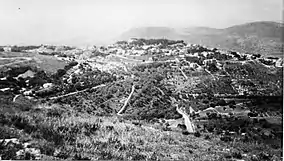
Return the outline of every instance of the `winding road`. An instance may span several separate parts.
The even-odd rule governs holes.
[[[184,119],[184,121],[186,128],[189,133],[195,133],[196,131],[195,127],[188,114],[184,111],[177,107],[176,109],[178,113],[182,115]]]

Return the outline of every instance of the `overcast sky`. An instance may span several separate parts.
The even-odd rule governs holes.
[[[13,44],[30,44],[53,43],[61,43],[80,40],[89,41],[104,41],[116,37],[125,31],[133,27],[146,26],[162,26],[175,27],[204,26],[222,28],[253,21],[276,21],[280,22],[282,18],[282,9],[283,7],[282,0],[0,0],[0,45]]]

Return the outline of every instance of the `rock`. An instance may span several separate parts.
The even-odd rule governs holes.
[[[172,159],[177,160],[179,159],[179,154],[172,154],[170,155]]]
[[[230,131],[229,134],[232,135],[236,134],[236,132],[232,131]]]
[[[1,89],[0,90],[1,91],[3,92],[11,90],[11,88],[3,88]]]
[[[252,155],[251,157],[251,161],[252,160],[254,161],[259,160],[257,156],[256,155]]]
[[[267,137],[270,137],[272,134],[270,130],[263,130],[263,135]]]
[[[16,152],[16,155],[19,159],[20,156],[24,156],[24,149],[22,149]]]
[[[282,60],[281,58],[277,60],[275,64],[276,67],[283,67],[283,58]]]
[[[246,154],[242,154],[242,157],[247,157],[249,155]]]
[[[55,85],[52,83],[45,83],[44,85],[43,83],[43,88],[45,88],[45,89],[53,87]]]
[[[28,153],[30,156],[30,158],[27,158],[28,159],[33,159],[37,160],[41,159],[41,154],[39,149],[33,148],[24,148],[26,149],[22,149],[16,152],[17,158],[25,158],[26,160],[26,156]]]
[[[7,145],[9,143],[20,144],[19,140],[16,138],[12,138],[10,139],[2,139],[1,138],[0,143],[4,142],[4,145]]]
[[[32,90],[28,90],[28,91],[23,92],[23,95],[27,96],[31,96],[33,94]]]
[[[25,148],[30,148],[28,147],[32,144],[28,142],[26,143],[24,143],[23,146]]]
[[[21,77],[22,78],[26,78],[30,77],[33,78],[35,74],[35,73],[30,70],[29,70],[24,73],[17,76],[17,80],[18,79]]]

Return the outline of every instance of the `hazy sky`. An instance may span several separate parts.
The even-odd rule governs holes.
[[[283,7],[282,0],[0,0],[0,45],[13,44],[30,44],[53,43],[69,43],[73,41],[77,43],[78,39],[82,43],[93,41],[104,41],[116,37],[125,31],[133,27],[146,26],[162,26],[175,27],[202,26],[221,28],[228,27],[232,25],[261,20],[272,21],[281,21],[282,17],[282,9]]]

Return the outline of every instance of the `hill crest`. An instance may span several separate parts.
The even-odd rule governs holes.
[[[283,39],[282,41],[283,34],[282,32],[283,28],[283,24],[281,23],[269,21],[257,21],[233,26],[221,29],[212,28],[208,27],[189,27],[180,29],[176,29],[167,27],[143,27],[133,28],[128,31],[124,32],[119,38],[121,40],[126,40],[134,37],[137,38],[164,38],[176,40],[181,39],[189,43],[202,44],[211,47],[219,47],[228,50],[233,50],[241,52],[256,53],[261,54],[265,56],[272,56],[283,57]]]

